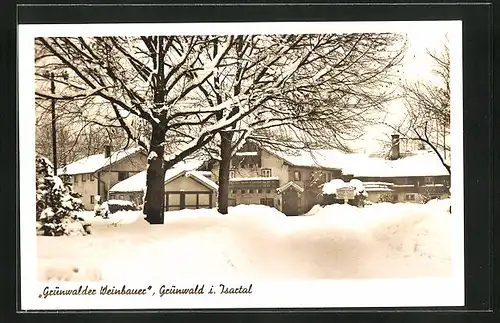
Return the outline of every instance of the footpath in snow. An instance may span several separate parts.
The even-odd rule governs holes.
[[[259,205],[241,205],[230,208],[228,215],[219,215],[215,209],[203,210],[184,210],[165,213],[165,225],[149,225],[138,211],[123,211],[110,215],[110,219],[94,218],[90,212],[80,214],[93,223],[93,235],[81,237],[38,237],[38,276],[40,280],[107,281],[147,280],[156,281],[187,279],[323,279],[362,278],[405,278],[449,275],[451,270],[450,257],[450,222],[452,215],[448,212],[449,200],[430,201],[427,205],[415,204],[396,204],[382,203],[360,208],[344,205],[315,206],[306,216],[288,217],[275,209]]]

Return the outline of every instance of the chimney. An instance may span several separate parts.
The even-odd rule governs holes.
[[[105,145],[104,148],[104,152],[105,158],[106,158],[110,157],[111,153],[111,146],[109,145]]]
[[[398,134],[394,134],[392,135],[391,136],[391,148],[389,157],[391,160],[395,160],[400,158],[400,137]]]

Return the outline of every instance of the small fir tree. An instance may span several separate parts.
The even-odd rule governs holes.
[[[36,219],[40,225],[40,230],[44,235],[53,236],[58,236],[68,234],[68,227],[71,223],[80,222],[75,212],[83,210],[84,206],[81,200],[79,199],[80,195],[73,191],[68,176],[55,176],[51,162],[47,158],[36,156],[36,171],[37,175],[36,182]],[[83,230],[84,225],[81,222]]]

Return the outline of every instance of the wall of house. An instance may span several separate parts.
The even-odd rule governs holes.
[[[296,182],[299,186],[304,187],[309,183],[310,177],[313,172],[321,171],[323,175],[322,179],[318,182],[318,185],[324,183],[327,179],[340,178],[341,174],[341,170],[325,170],[308,167],[304,167],[290,166],[280,158],[264,150],[259,150],[260,161],[260,165],[252,158],[252,167],[249,167],[249,163],[242,162],[241,156],[236,164],[231,163],[231,168],[234,172],[234,177],[242,178],[255,177],[262,177],[262,169],[271,169],[271,177],[279,177],[279,182],[277,187],[273,187],[270,193],[266,193],[266,188],[262,188],[258,182],[252,189],[253,193],[248,192],[249,187],[241,188],[235,183],[230,184],[230,190],[229,195],[230,203],[239,204],[260,204],[261,198],[273,198],[275,202],[274,205],[278,210],[282,210],[282,203],[281,196],[276,192],[276,188],[284,185],[290,181]],[[310,188],[300,195],[300,208],[299,213],[304,213],[310,210],[316,204],[321,203],[321,188],[311,189]],[[213,175],[212,179],[217,182],[218,180],[218,166],[216,163],[211,170]],[[295,181],[294,175],[295,171],[301,171],[301,181]],[[261,194],[257,191],[262,189]]]
[[[99,172],[100,184],[99,194],[102,202],[108,200],[108,193],[109,189],[119,182],[119,172],[128,172],[128,177],[136,174],[146,169],[147,167],[147,157],[139,152],[126,157]],[[94,205],[91,205],[93,210]]]
[[[217,200],[217,195],[214,191],[202,184],[191,178],[184,176],[180,176],[182,177],[177,178],[170,182],[165,185],[165,192],[180,192],[178,191],[187,192],[201,192],[214,193],[211,195],[212,199],[212,204],[215,208]]]
[[[394,197],[394,193],[393,192],[383,191],[368,191],[367,193],[368,195],[367,200],[374,203],[378,203],[379,202],[382,195],[389,194]]]
[[[262,151],[262,168],[271,169],[271,176],[279,177],[279,186],[285,185],[287,183],[292,179],[289,176],[289,166],[284,163],[283,160],[271,154],[266,151]]]
[[[191,178],[185,176],[181,176],[170,182],[168,182],[165,186],[165,191],[203,191],[203,192],[207,191],[208,192],[212,190]]]
[[[331,180],[331,179],[340,178],[342,174],[341,170],[330,170],[315,168],[291,166],[288,169],[288,178],[292,181],[305,189],[305,191],[301,194],[300,209],[301,213],[307,213],[314,205],[322,203],[323,198],[321,189],[319,186]],[[300,181],[295,180],[295,172],[300,172]]]
[[[279,177],[279,185],[281,186],[285,184],[289,181],[288,172],[288,166],[284,164],[282,160],[262,149],[260,153],[261,158],[260,163],[260,167],[258,167],[258,164],[252,164],[253,168],[246,165],[242,168],[242,164],[238,164],[234,165],[232,160],[231,165],[231,169],[234,170],[234,177],[262,177],[262,169],[271,169],[271,177]],[[218,181],[218,165],[216,165],[215,169],[211,172],[215,174],[215,176]]]
[[[118,178],[119,174],[118,172],[108,171],[109,170],[106,170],[99,172],[100,183],[99,194],[101,197],[101,202],[105,202],[108,198],[108,193],[109,189],[119,182]]]
[[[97,179],[94,174],[76,174],[71,177],[73,190],[78,193],[82,195],[80,198],[84,204],[85,210],[93,210],[94,206],[91,202],[91,196],[98,196],[97,187],[98,183]],[[75,177],[78,180],[75,184]],[[83,177],[85,177],[85,181],[82,180]]]
[[[244,163],[233,164],[233,159],[231,162],[231,168],[234,172],[234,177],[240,177],[244,178],[253,177],[262,177],[262,169],[271,169],[271,177],[279,177],[277,185],[273,183],[272,188],[262,187],[262,183],[256,182],[254,186],[250,184],[246,184],[242,187],[237,183],[230,183],[229,198],[230,205],[247,204],[260,204],[262,198],[272,198],[274,201],[274,207],[281,210],[281,201],[276,191],[276,188],[285,184],[289,181],[288,174],[288,166],[283,164],[282,160],[264,150],[259,150],[260,161],[260,165],[253,160],[252,167]],[[213,175],[211,179],[218,183],[218,164],[215,164],[211,171]],[[252,189],[252,193],[248,192]]]
[[[120,160],[109,167],[108,171],[119,171],[140,172],[146,170],[147,166],[147,156],[140,152],[131,155]]]
[[[276,189],[271,189],[269,193],[265,188],[263,189],[253,189],[253,193],[249,193],[247,189],[230,189],[229,198],[230,200],[234,200],[235,205],[244,204],[260,204],[262,198],[272,198],[274,201],[274,207],[280,210],[281,208],[281,201],[277,193],[276,194]]]

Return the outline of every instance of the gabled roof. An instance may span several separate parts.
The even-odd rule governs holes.
[[[432,176],[443,176],[450,175],[434,152],[429,150],[420,150],[409,152],[400,158],[395,160],[390,160],[358,153],[345,153],[339,150],[331,149],[299,150],[300,149],[289,150],[288,152],[272,151],[267,148],[262,148],[269,153],[277,157],[282,159],[287,163],[293,166],[332,169],[341,170],[345,174],[351,174],[357,177],[409,177]]]
[[[281,193],[289,189],[294,189],[299,192],[301,193],[304,192],[304,188],[303,188],[297,184],[291,181],[289,181],[289,182],[282,186],[278,188],[277,187],[277,192],[280,193]]]
[[[204,175],[207,172],[199,171],[194,171],[199,167],[200,163],[195,161],[190,161],[188,162],[181,162],[165,172],[165,183],[172,181],[181,176],[185,176],[193,178],[202,184],[215,190],[218,190],[218,185],[209,179]],[[134,192],[145,191],[146,187],[146,181],[147,171],[142,171],[114,185],[108,192]]]
[[[90,173],[94,173],[104,168],[114,164],[136,153],[140,152],[143,148],[138,147],[125,150],[121,150],[111,153],[110,157],[105,157],[104,153],[100,154],[92,155],[81,159],[65,166],[60,168],[58,171],[59,174],[66,174],[70,175]]]
[[[262,147],[265,151],[283,160],[287,163],[293,166],[302,167],[321,168],[339,170],[341,169],[341,165],[338,162],[336,155],[344,153],[336,150],[314,150],[292,149],[287,149],[287,151],[273,151],[268,148]]]

